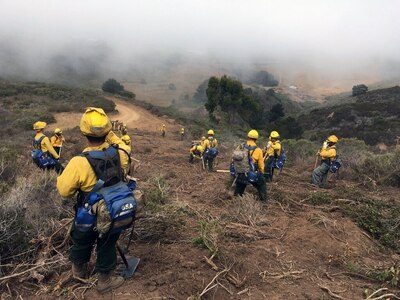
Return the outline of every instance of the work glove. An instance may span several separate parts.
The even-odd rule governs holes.
[[[322,149],[326,149],[328,146],[328,142],[326,141],[324,141],[322,148]]]

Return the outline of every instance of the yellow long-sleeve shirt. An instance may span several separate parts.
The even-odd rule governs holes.
[[[59,156],[54,149],[51,143],[50,139],[41,132],[40,132],[36,134],[34,139],[37,141],[39,141],[42,136],[46,136],[42,139],[41,144],[41,151],[50,153],[53,158],[58,159],[59,157]]]
[[[328,147],[325,149],[323,148],[321,149],[319,154],[322,160],[330,159],[334,159],[335,158],[337,154],[336,151],[336,147],[334,146],[330,146],[332,147]]]
[[[280,156],[281,154],[281,146],[280,141],[274,141],[276,142],[270,141],[269,140],[266,149],[267,156]]]
[[[110,145],[114,144],[118,145],[119,148],[125,150],[130,156],[131,151],[131,147],[130,147],[123,142],[113,131],[110,131],[107,136],[106,138],[106,142]],[[120,151],[120,155],[121,167],[124,171],[127,171],[130,166],[128,166],[129,162],[129,158],[124,151]]]
[[[263,152],[262,152],[261,148],[257,147],[256,149],[252,151],[252,149],[250,152],[253,162],[257,167],[259,172],[262,173],[264,173],[264,168],[265,168],[263,156]],[[248,140],[247,143],[248,146],[252,147],[257,146],[255,142],[250,140]]]
[[[61,147],[63,142],[65,142],[65,138],[61,135],[62,136],[54,135],[50,138],[51,143],[53,147]]]
[[[201,156],[202,155],[204,151],[204,147],[200,145],[195,145],[190,149],[190,153],[194,155],[198,154],[199,152]]]
[[[62,173],[57,179],[57,189],[62,197],[71,197],[79,190],[86,192],[90,192],[98,180],[86,157],[80,156],[75,156],[70,161]],[[83,150],[83,152],[100,150],[108,148],[112,144],[117,144],[122,149],[128,152],[129,146],[125,145],[122,140],[111,131],[106,138],[106,142],[99,146],[93,147],[88,147]],[[129,161],[128,157],[124,151],[119,151],[122,171],[126,174],[128,170],[128,163]]]
[[[218,142],[217,139],[213,138],[209,138],[205,140],[204,141],[203,146],[206,151],[209,148],[214,148],[218,146]]]

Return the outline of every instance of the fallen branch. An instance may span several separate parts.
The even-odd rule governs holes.
[[[54,264],[63,261],[63,259],[61,259],[54,261],[45,263],[43,262],[33,267],[21,272],[6,276],[0,278],[0,282],[4,281],[5,280],[13,278],[18,277],[32,271],[44,266]]]
[[[396,299],[400,299],[400,298],[392,293],[385,294],[377,297],[373,297],[380,293],[385,291],[385,292],[390,290],[387,288],[381,288],[379,289],[371,294],[371,295],[366,298],[366,300],[373,300],[388,299],[392,298],[392,297]]]
[[[225,268],[225,269],[216,274],[212,280],[210,282],[204,289],[200,294],[199,297],[201,297],[209,291],[215,287],[219,285],[217,284],[212,285],[217,278],[223,274],[228,272],[230,269]]]
[[[344,300],[344,298],[332,292],[328,287],[324,286],[318,284],[318,285],[321,289],[325,291],[332,297],[337,298],[335,299],[340,299]]]

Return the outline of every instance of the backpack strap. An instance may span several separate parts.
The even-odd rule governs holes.
[[[35,140],[37,139],[33,138],[33,147],[36,149],[41,150],[41,144],[42,140],[47,136],[45,135],[42,136],[38,139],[40,140]]]
[[[95,173],[97,178],[104,181],[104,186],[112,186],[123,179],[118,149],[118,145],[112,145],[106,149],[90,151],[83,153],[80,155],[86,157],[90,165]]]

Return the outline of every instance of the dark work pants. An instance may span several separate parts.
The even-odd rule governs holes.
[[[60,153],[61,147],[55,146],[53,146],[54,149],[57,154],[60,155]]]
[[[259,197],[262,202],[266,202],[267,200],[267,194],[266,183],[263,176],[260,174],[256,183],[250,183],[257,189],[259,196]],[[238,176],[236,180],[236,185],[234,195],[237,196],[242,196],[248,183],[247,179],[245,174],[240,174],[236,175]]]
[[[94,243],[97,241],[97,251],[96,270],[102,273],[106,273],[115,269],[117,263],[116,244],[118,240],[120,234],[105,235],[104,237],[98,239],[98,233],[94,231],[82,232],[76,229],[74,225],[71,232],[71,237],[73,242],[73,246],[71,248],[69,257],[70,261],[76,264],[81,264],[89,262]]]
[[[323,188],[324,186],[325,188],[330,165],[324,162],[322,164],[312,171],[312,182],[319,187]]]
[[[207,169],[207,165],[210,172],[211,170],[212,172],[213,168],[214,156],[213,158],[209,157],[208,157],[206,158],[205,159],[205,166]]]
[[[264,173],[266,176],[267,182],[272,182],[273,178],[274,171],[273,164],[274,160],[275,162],[275,158],[272,156],[270,156],[266,159],[265,164],[265,169]]]

